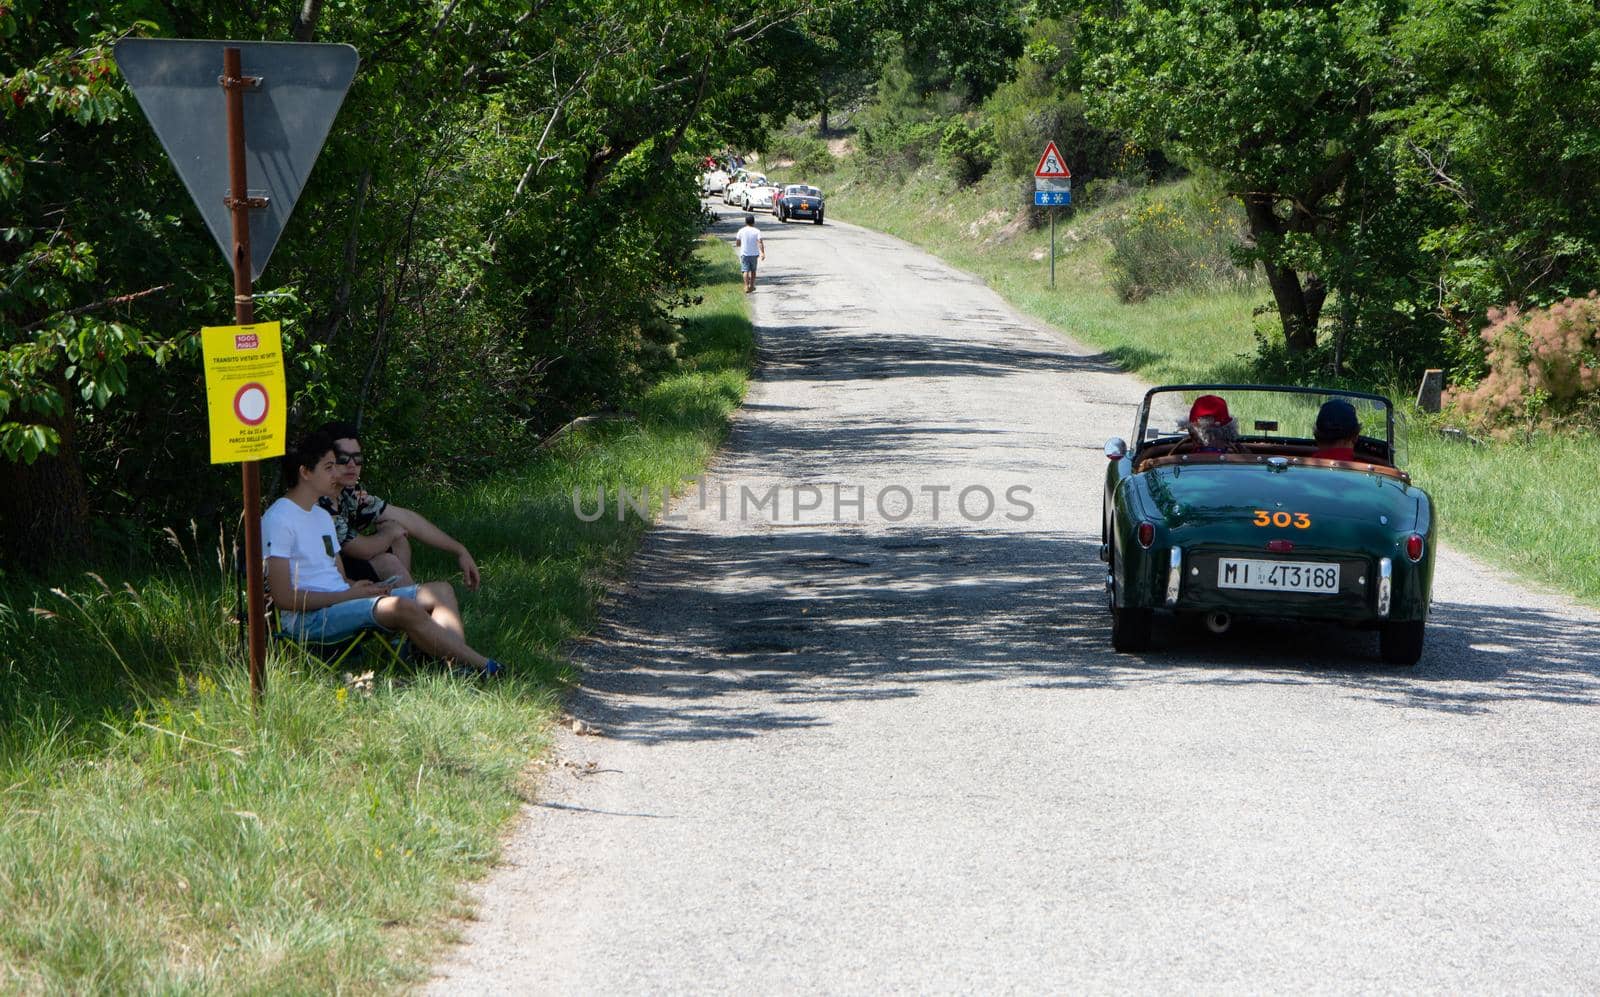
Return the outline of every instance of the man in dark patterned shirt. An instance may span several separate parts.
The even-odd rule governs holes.
[[[333,516],[346,576],[352,580],[394,581],[393,585],[412,585],[410,541],[411,537],[455,556],[462,571],[465,588],[477,591],[481,574],[466,547],[415,511],[393,505],[360,489],[359,480],[365,462],[358,431],[352,423],[335,421],[326,424],[318,431],[333,439],[341,486],[337,501],[321,500],[324,507]]]

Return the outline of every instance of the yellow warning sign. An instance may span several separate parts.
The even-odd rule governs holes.
[[[283,455],[286,449],[286,425],[287,395],[280,326],[277,322],[248,325],[202,328],[202,341],[209,415],[212,464],[266,459]]]

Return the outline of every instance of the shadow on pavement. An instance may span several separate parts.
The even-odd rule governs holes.
[[[982,527],[961,523],[906,525],[868,535],[859,525],[742,524],[738,535],[657,525],[636,559],[632,582],[592,639],[575,649],[575,659],[591,667],[571,706],[620,738],[646,740],[741,738],[825,723],[808,705],[845,700],[905,700],[936,683],[1021,682],[1046,690],[1112,689],[1154,684],[1271,684],[1331,687],[1350,697],[1406,708],[1474,715],[1514,700],[1590,708],[1600,699],[1599,626],[1536,609],[1436,603],[1423,660],[1411,670],[1380,665],[1375,633],[1282,621],[1244,620],[1222,638],[1172,620],[1158,624],[1156,651],[1135,657],[1112,652],[1097,536],[1030,529],[991,521]],[[767,381],[854,382],[866,392],[888,378],[927,378],[916,390],[938,399],[941,378],[1002,378],[1021,373],[1117,373],[1112,356],[1075,356],[1012,336],[981,341],[850,326],[856,307],[811,301],[787,288],[817,285],[816,275],[792,272],[761,278],[779,323],[759,326],[762,376]],[[1016,431],[954,405],[936,419],[869,406],[863,413],[753,420],[736,424],[731,443],[740,477],[811,483],[860,473],[882,481],[948,466],[970,470],[962,437],[984,452],[984,474],[1028,473],[1038,455],[1021,446],[1004,458],[993,441]],[[978,309],[970,320],[1005,329],[992,312]],[[724,214],[714,231],[732,232],[743,216]],[[800,413],[806,409],[758,403],[751,410]],[[1053,434],[1039,449],[1056,453],[1066,444]],[[834,383],[829,400],[852,390]]]
[[[808,703],[909,698],[932,683],[1024,682],[1046,688],[1117,688],[1151,683],[1332,685],[1353,696],[1405,707],[1467,714],[1491,711],[1497,702],[1524,700],[1588,707],[1600,699],[1600,662],[1593,653],[1573,651],[1600,642],[1600,628],[1531,610],[1507,619],[1471,605],[1436,604],[1424,660],[1412,670],[1380,665],[1373,632],[1277,621],[1242,621],[1223,638],[1170,620],[1158,625],[1156,650],[1136,657],[1112,652],[1096,541],[1080,536],[917,527],[884,535],[849,535],[848,527],[792,528],[728,538],[659,527],[638,559],[624,618],[611,621],[575,657],[595,665],[571,706],[623,739],[672,740],[735,738],[821,723]],[[733,694],[758,690],[771,708],[752,712]],[[671,619],[668,632],[650,632],[630,621]]]

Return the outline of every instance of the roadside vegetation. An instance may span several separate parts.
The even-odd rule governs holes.
[[[827,12],[808,0],[698,4],[622,0],[530,5],[496,0],[469,4],[149,3],[144,0],[24,0],[0,6],[0,574],[162,555],[161,531],[196,519],[208,534],[237,522],[239,475],[209,469],[198,329],[231,321],[230,272],[112,60],[112,43],[121,36],[351,43],[363,62],[285,233],[257,287],[257,320],[283,322],[292,433],[334,417],[359,423],[374,446],[430,483],[473,482],[572,417],[614,406],[671,367],[678,336],[669,314],[694,287],[690,258],[700,229],[695,164],[710,150],[747,141],[807,100],[818,46],[827,41]]]
[[[171,569],[78,575],[55,585],[0,581],[0,991],[145,991],[318,992],[393,990],[418,981],[464,907],[458,884],[487,870],[508,820],[529,796],[529,764],[540,756],[571,675],[561,645],[590,626],[598,598],[617,580],[645,525],[637,516],[584,523],[573,513],[573,493],[648,485],[654,494],[702,471],[742,395],[754,348],[738,276],[724,245],[708,241],[699,253],[702,302],[679,312],[680,352],[668,373],[624,401],[625,418],[585,425],[469,487],[443,488],[410,482],[379,453],[373,488],[427,512],[472,548],[483,571],[484,589],[463,603],[470,635],[516,667],[510,679],[482,686],[363,660],[329,666],[274,644],[262,708],[252,711],[236,609],[238,578],[215,536],[187,533],[170,538],[184,552]],[[444,577],[454,564],[441,556],[419,563],[419,577]]]
[[[825,187],[831,217],[900,235],[981,276],[1023,310],[1052,323],[1151,382],[1238,381],[1335,385],[1385,392],[1410,410],[1413,469],[1438,500],[1447,539],[1534,579],[1600,604],[1600,512],[1584,499],[1600,443],[1600,132],[1591,111],[1600,83],[1587,69],[1600,54],[1600,13],[1591,3],[1259,4],[1156,0],[1117,5],[1002,4],[988,34],[932,50],[891,34],[876,48],[876,78],[854,81],[851,101],[837,102],[825,133],[817,119],[791,120],[767,145],[794,166],[778,173]],[[1047,139],[1057,141],[1074,173],[1074,206],[1058,215],[1057,288],[1048,288],[1048,214],[1032,206],[1031,172]],[[1442,368],[1448,389],[1442,414],[1424,415],[1411,404],[1424,368]],[[824,139],[838,155],[822,164],[816,150]]]
[[[1437,501],[1446,541],[1533,580],[1600,606],[1600,509],[1591,500],[1593,468],[1600,465],[1600,441],[1587,431],[1452,434],[1464,425],[1459,413],[1423,414],[1413,404],[1416,383],[1404,383],[1405,370],[1373,371],[1369,377],[1300,377],[1272,367],[1260,310],[1265,292],[1258,283],[1241,290],[1229,278],[1126,303],[1118,293],[1111,230],[1130,205],[1121,201],[1074,215],[1058,225],[1057,285],[1049,290],[1049,231],[1018,225],[1009,184],[983,184],[952,192],[935,170],[881,187],[854,174],[847,162],[825,179],[832,218],[893,233],[982,278],[1021,310],[1057,327],[1150,383],[1234,382],[1253,383],[1321,383],[1382,392],[1396,400],[1409,425],[1411,470]],[[1147,191],[1151,197],[1185,197],[1187,180]]]

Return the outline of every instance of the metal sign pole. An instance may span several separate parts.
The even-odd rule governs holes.
[[[260,78],[243,76],[240,48],[224,48],[223,77],[218,81],[225,91],[230,189],[227,199],[232,225],[235,322],[246,326],[254,321],[249,215],[252,204],[247,187],[243,98],[245,89],[260,86]],[[253,700],[258,702],[264,691],[265,625],[265,599],[261,531],[261,495],[259,461],[244,461],[242,467],[249,646],[249,679]]]
[[[1054,290],[1055,284],[1056,254],[1056,208],[1052,205],[1050,209],[1051,231],[1050,278],[1050,287]]]

